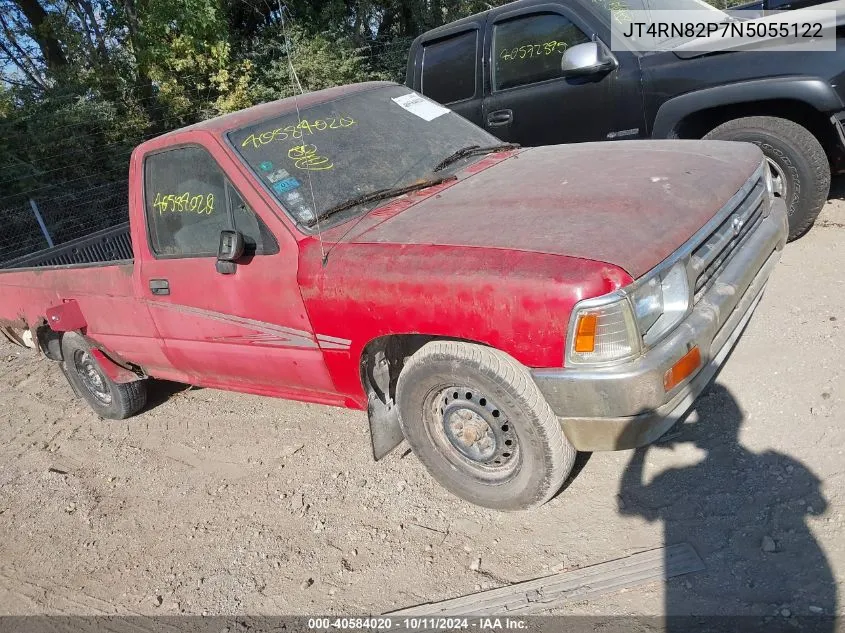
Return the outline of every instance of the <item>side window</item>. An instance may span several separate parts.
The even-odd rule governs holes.
[[[549,13],[522,17],[498,24],[494,27],[493,38],[493,82],[495,91],[556,78],[561,76],[561,62],[564,51],[569,47],[590,41],[588,37],[568,19],[562,15]]]
[[[248,206],[237,191],[232,186],[227,184],[230,207],[232,211],[234,228],[242,233],[244,237],[246,255],[259,254],[272,254],[278,252],[278,245],[268,228],[261,220]]]
[[[230,227],[229,214],[226,203],[225,181],[223,173],[207,151],[198,147],[185,147],[148,156],[145,161],[145,196],[152,249],[158,254],[169,255],[202,256],[216,255],[221,231]]]
[[[421,92],[436,101],[446,104],[470,98],[475,95],[476,81],[477,29],[424,45],[423,53]]]
[[[221,231],[234,228],[244,235],[246,255],[278,253],[278,245],[269,230],[226,179],[221,169],[207,151],[199,147],[184,147],[149,156],[145,161],[145,194],[151,243],[155,253],[163,255],[198,256],[213,256],[217,254]]]

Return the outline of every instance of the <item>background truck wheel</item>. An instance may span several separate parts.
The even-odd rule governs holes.
[[[704,139],[743,141],[752,142],[759,146],[768,160],[775,186],[775,194],[783,198],[787,206],[789,226],[789,241],[796,239],[808,231],[818,216],[828,196],[831,178],[829,162],[820,142],[805,128],[789,120],[773,117],[760,116],[735,119],[718,126],[706,135]]]
[[[125,419],[140,411],[146,403],[147,390],[145,381],[141,380],[123,384],[114,383],[103,371],[90,353],[91,345],[80,335],[69,331],[62,338],[62,370],[75,392],[85,400],[101,418],[112,419]]]
[[[402,429],[414,452],[435,479],[448,490],[471,503],[499,510],[521,510],[543,505],[559,490],[572,467],[576,452],[563,434],[558,420],[525,368],[505,353],[479,345],[447,341],[429,342],[408,360],[398,379],[397,398]]]

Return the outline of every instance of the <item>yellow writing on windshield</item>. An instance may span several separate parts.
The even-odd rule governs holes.
[[[161,193],[157,193],[152,206],[162,215],[168,212],[174,212],[178,213],[185,212],[211,215],[214,211],[214,205],[215,201],[214,194],[210,193],[206,195],[200,194],[195,195],[190,192],[185,192],[180,195],[176,194],[161,195]]]
[[[568,47],[567,42],[553,40],[548,42],[533,44],[528,44],[518,47],[503,50],[500,55],[500,59],[508,61],[516,59],[521,59],[544,56],[549,56],[558,53],[563,53]]]
[[[299,169],[312,171],[327,170],[332,169],[334,165],[328,158],[318,155],[316,146],[303,144],[291,148],[288,152],[288,157],[294,161],[294,166]]]
[[[298,140],[302,139],[305,134],[311,135],[325,131],[352,127],[357,123],[353,118],[345,115],[338,117],[327,117],[310,121],[304,118],[296,125],[291,125],[256,134],[251,134],[242,142],[241,147],[251,147],[255,149],[275,141],[282,141],[292,138]]]

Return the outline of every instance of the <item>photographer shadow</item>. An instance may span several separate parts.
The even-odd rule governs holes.
[[[698,422],[679,424],[680,434],[668,441],[635,450],[621,480],[619,514],[663,522],[665,546],[688,541],[700,555],[707,569],[697,573],[668,580],[665,588],[666,631],[698,631],[691,618],[678,616],[732,616],[721,622],[720,630],[791,630],[834,631],[837,597],[834,576],[823,550],[812,534],[807,519],[824,513],[828,505],[822,494],[820,480],[800,462],[783,453],[771,450],[755,454],[738,442],[743,416],[737,401],[725,387],[716,384],[696,401]],[[699,462],[662,471],[649,482],[644,482],[648,453],[677,446],[689,442],[706,454]]]

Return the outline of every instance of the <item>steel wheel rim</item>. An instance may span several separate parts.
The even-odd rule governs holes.
[[[84,387],[97,401],[105,405],[111,404],[112,400],[112,395],[106,378],[97,365],[94,359],[87,351],[81,350],[75,350],[73,357],[74,366],[77,374],[80,378]]]
[[[786,175],[782,167],[774,160],[766,155],[766,161],[771,173],[773,189],[773,196],[785,199],[787,191],[787,184]]]
[[[480,390],[471,387],[450,385],[433,390],[428,397],[430,419],[427,430],[437,449],[443,457],[453,465],[468,471],[489,483],[504,483],[517,474],[521,458],[518,437],[512,424],[505,412],[487,395]]]

